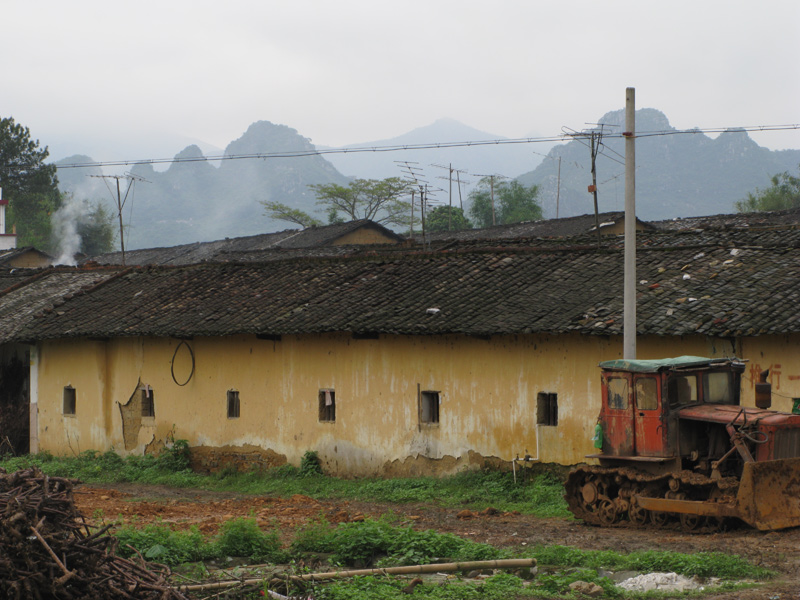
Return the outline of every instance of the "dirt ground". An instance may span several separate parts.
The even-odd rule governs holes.
[[[127,522],[145,524],[157,521],[183,527],[196,526],[205,534],[216,534],[221,523],[236,517],[255,517],[265,528],[279,527],[283,540],[290,541],[296,529],[309,521],[324,516],[330,523],[346,522],[391,513],[406,518],[418,528],[453,533],[475,541],[502,547],[530,546],[540,544],[557,544],[597,550],[611,549],[623,552],[652,549],[682,552],[721,551],[734,553],[780,573],[778,578],[755,590],[707,596],[716,600],[731,600],[735,598],[783,600],[800,599],[800,528],[767,533],[745,528],[710,534],[688,534],[680,531],[621,528],[597,528],[564,519],[541,519],[526,515],[488,511],[473,513],[428,505],[319,501],[300,495],[286,499],[130,484],[118,484],[114,488],[80,485],[76,488],[76,504],[88,519],[111,521],[121,517]]]

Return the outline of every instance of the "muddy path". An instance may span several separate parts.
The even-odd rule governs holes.
[[[205,535],[214,534],[225,521],[238,517],[254,517],[262,527],[279,529],[282,539],[288,544],[298,528],[321,517],[334,524],[392,514],[420,529],[429,529],[456,534],[475,541],[508,548],[558,544],[589,550],[614,550],[622,552],[661,550],[691,553],[720,551],[737,554],[781,574],[777,579],[758,589],[708,597],[723,600],[738,598],[761,598],[800,599],[800,528],[774,532],[762,532],[745,528],[708,534],[688,534],[681,531],[622,528],[598,528],[563,519],[542,519],[527,515],[489,510],[473,512],[424,504],[398,504],[316,500],[300,495],[282,498],[132,484],[120,484],[102,487],[83,484],[76,487],[76,502],[80,511],[90,520],[110,522],[121,518],[127,523],[147,524],[158,521],[180,527],[197,526]]]

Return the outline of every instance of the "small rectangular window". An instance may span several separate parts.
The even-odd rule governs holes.
[[[421,391],[420,396],[419,417],[421,423],[439,423],[440,393],[437,391]]]
[[[335,389],[320,389],[318,397],[319,405],[319,422],[335,422],[336,412],[335,393]]]
[[[558,422],[558,410],[557,393],[539,392],[537,400],[537,424],[548,426],[557,426]]]
[[[629,387],[627,378],[612,377],[608,379],[607,389],[608,399],[608,408],[618,410],[627,410],[629,406]]]
[[[227,418],[239,418],[240,414],[240,405],[239,392],[236,390],[229,390],[227,393]]]
[[[63,414],[68,415],[76,415],[76,390],[71,386],[65,386],[63,392]]]
[[[654,410],[658,409],[657,379],[650,377],[644,378],[636,378],[635,383],[636,407],[642,410]]]
[[[141,417],[155,417],[154,402],[154,391],[148,386],[141,388]]]

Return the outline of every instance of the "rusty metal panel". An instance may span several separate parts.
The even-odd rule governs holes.
[[[696,501],[673,499],[644,497],[638,495],[634,497],[639,507],[655,512],[665,512],[717,517],[739,517],[739,512],[736,505],[717,502]]]
[[[800,430],[796,429],[777,429],[773,435],[772,446],[773,444],[772,458],[777,459],[800,457]]]
[[[800,458],[793,458],[745,464],[737,498],[740,511],[740,518],[750,525],[761,530],[781,529],[800,525]]]

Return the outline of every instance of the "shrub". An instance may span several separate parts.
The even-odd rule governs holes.
[[[306,451],[301,460],[300,471],[301,475],[305,477],[308,476],[313,476],[322,475],[322,470],[321,463],[317,451]]]
[[[280,562],[286,560],[286,555],[281,550],[280,541],[276,532],[264,533],[258,526],[254,518],[238,518],[225,522],[222,526],[220,535],[214,543],[217,555],[228,556],[245,557],[257,562]]]

